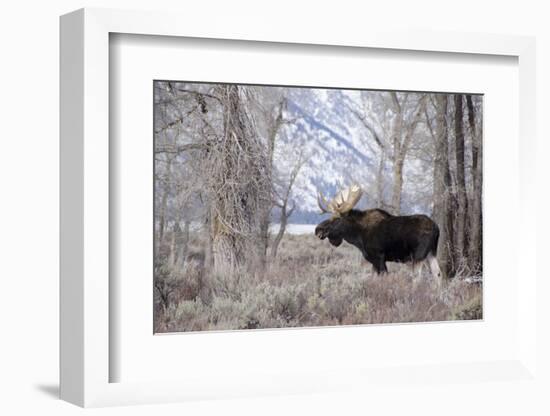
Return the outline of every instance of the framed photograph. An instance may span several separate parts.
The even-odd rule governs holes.
[[[482,155],[483,95],[212,83],[154,80],[154,333],[259,329],[482,319]]]
[[[82,406],[96,406],[340,391],[404,389],[414,383],[536,383],[536,268],[529,260],[537,219],[525,214],[534,208],[530,178],[534,168],[535,50],[532,38],[475,34],[354,32],[328,33],[317,27],[305,34],[296,29],[281,31],[274,25],[242,25],[244,35],[235,33],[227,22],[209,28],[190,22],[183,26],[174,14],[85,9],[61,17],[61,398]],[[515,227],[502,228],[509,218],[517,218]]]

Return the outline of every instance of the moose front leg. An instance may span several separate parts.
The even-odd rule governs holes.
[[[384,255],[378,255],[373,263],[373,264],[377,273],[380,274],[389,272],[387,270],[387,269]]]
[[[377,274],[387,273],[387,270],[385,262],[385,258],[384,253],[380,253],[371,249],[367,251],[366,247],[361,249],[364,258],[373,265],[374,269]]]

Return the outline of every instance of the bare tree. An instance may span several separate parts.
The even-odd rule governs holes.
[[[435,147],[434,170],[433,216],[440,229],[440,233],[438,245],[438,260],[443,273],[444,280],[448,280],[453,274],[453,228],[451,198],[451,178],[449,165],[448,132],[447,115],[448,99],[446,94],[435,94],[436,119],[435,138],[436,145]]]
[[[266,150],[256,132],[247,105],[249,91],[245,88],[235,85],[220,85],[217,92],[222,104],[223,124],[223,137],[211,147],[208,157],[208,168],[209,176],[208,185],[211,202],[213,252],[214,268],[228,273],[244,265],[245,256],[251,260],[247,265],[254,263],[252,258],[257,254],[260,220],[257,214],[271,196],[269,192],[269,174],[266,170]]]
[[[261,245],[260,262],[262,266],[265,266],[267,251],[269,244],[269,229],[271,213],[274,205],[273,175],[274,167],[274,156],[276,140],[282,126],[287,122],[284,117],[284,113],[286,109],[286,96],[282,93],[275,98],[273,105],[262,106],[260,110],[262,117],[264,121],[267,139],[267,166],[270,183],[270,191],[272,196],[268,203],[263,207],[263,211],[261,215],[260,233]]]
[[[371,153],[378,155],[378,165],[376,173],[375,196],[375,205],[386,210],[386,205],[384,196],[385,170],[388,154],[391,153],[391,146],[388,142],[386,135],[387,118],[385,117],[387,113],[384,106],[382,111],[377,111],[378,109],[373,108],[374,98],[371,93],[362,90],[361,95],[361,108],[357,108],[357,105],[348,102],[347,107],[351,112],[361,123],[367,133],[368,137],[374,142],[374,146],[370,146],[368,142],[365,143]]]
[[[463,96],[460,94],[454,94],[454,124],[456,160],[456,193],[458,205],[457,219],[456,222],[455,248],[458,257],[463,258],[467,251],[468,215],[468,203],[465,178],[465,141],[463,125]]]
[[[421,95],[412,113],[412,117],[407,121],[403,106],[409,98],[409,93],[402,93],[403,99],[399,98],[396,92],[391,92],[390,94],[395,113],[395,119],[394,128],[392,133],[393,153],[393,176],[392,209],[397,216],[401,211],[401,201],[403,185],[403,169],[406,156],[417,127],[424,115],[426,103],[427,95]]]
[[[473,183],[472,201],[470,212],[470,226],[469,231],[470,235],[468,252],[469,264],[470,269],[475,272],[481,272],[482,262],[481,263],[482,253],[482,142],[481,131],[478,131],[476,124],[476,111],[471,95],[466,95],[466,100],[468,112],[469,131],[471,136],[472,156],[471,175]]]
[[[201,219],[189,217],[189,207],[200,204],[196,197],[203,187],[202,174],[202,156],[207,148],[207,142],[212,132],[204,132],[204,126],[208,124],[206,118],[208,111],[203,96],[197,90],[192,94],[180,92],[182,83],[172,82],[157,82],[155,86],[155,117],[154,121],[155,137],[155,196],[156,224],[155,245],[157,253],[167,257],[166,264],[175,269],[182,266],[181,250],[177,249],[182,238],[181,223]],[[201,213],[201,209],[194,209],[194,213]],[[167,242],[166,236],[170,237]]]
[[[275,155],[278,141],[281,134],[285,134],[284,127],[294,124],[296,120],[289,118],[287,114],[287,92],[285,88],[278,89],[262,90],[259,96],[261,102],[255,103],[263,124],[260,129],[264,129],[267,141],[267,153],[269,177],[271,184],[270,191],[272,196],[270,204],[266,204],[263,208],[260,233],[262,266],[265,264],[265,257],[269,243],[269,228],[273,208],[277,207],[280,211],[279,230],[273,241],[270,254],[272,258],[276,257],[278,247],[285,233],[288,220],[294,211],[296,205],[292,205],[291,196],[293,187],[300,170],[305,162],[304,153],[304,148],[295,142],[293,148],[299,148],[298,158],[292,167],[290,173],[278,171],[275,162]]]
[[[390,160],[392,168],[392,186],[389,210],[396,214],[401,213],[404,171],[405,162],[419,125],[423,122],[427,98],[426,94],[403,92],[391,92],[385,93],[361,92],[361,105],[351,102],[347,103],[348,108],[361,123],[374,145],[374,149],[367,142],[370,151],[378,155],[378,165],[376,175],[376,186],[375,190],[377,206],[385,208],[384,194],[385,172],[386,161]]]
[[[290,207],[290,200],[293,187],[297,177],[306,160],[302,146],[297,160],[289,176],[288,181],[283,190],[282,195],[277,195],[278,197],[275,204],[280,210],[279,230],[273,241],[271,248],[271,257],[276,258],[279,245],[285,233],[288,220],[294,211],[296,206],[295,204]]]
[[[164,238],[166,226],[166,214],[167,208],[168,198],[170,191],[170,186],[172,161],[172,157],[168,156],[166,160],[166,172],[164,176],[160,181],[162,184],[162,194],[160,207],[158,216],[159,220],[158,241],[161,246],[164,241]]]

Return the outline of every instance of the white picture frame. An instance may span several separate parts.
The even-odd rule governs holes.
[[[535,212],[534,185],[531,180],[535,171],[535,42],[533,38],[501,35],[423,32],[419,31],[395,32],[340,30],[336,34],[313,26],[306,32],[290,27],[282,31],[277,24],[256,25],[245,18],[236,33],[235,23],[220,19],[207,28],[198,21],[188,20],[176,14],[96,9],[83,9],[61,17],[61,331],[60,348],[61,398],[83,407],[178,401],[202,398],[237,397],[271,394],[317,393],[326,391],[359,390],[365,386],[393,383],[407,379],[410,369],[383,368],[363,370],[331,369],[322,378],[318,373],[282,374],[235,383],[231,375],[225,374],[214,380],[205,377],[178,381],[163,381],[138,383],[110,382],[109,364],[116,358],[109,349],[110,268],[109,253],[109,173],[110,169],[109,148],[109,33],[272,42],[287,44],[330,45],[339,47],[375,48],[462,54],[503,55],[517,58],[519,67],[519,159],[520,169],[519,212],[523,214]],[[485,379],[537,383],[536,345],[536,263],[533,259],[531,242],[536,241],[536,216],[520,214],[517,250],[518,261],[522,266],[522,278],[518,285],[516,318],[519,324],[517,353],[505,360],[456,365],[452,360],[435,366],[418,363],[413,376],[428,383],[441,373],[464,382],[480,383]],[[469,375],[484,373],[483,378]]]

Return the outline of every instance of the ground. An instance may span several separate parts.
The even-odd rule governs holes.
[[[200,260],[191,260],[178,270],[163,268],[155,280],[155,332],[167,332],[325,326],[482,319],[482,287],[480,283],[470,284],[458,276],[439,290],[425,266],[419,279],[414,280],[410,265],[388,263],[389,274],[376,275],[369,263],[364,260],[357,249],[345,243],[336,248],[310,234],[300,235],[287,234],[281,243],[277,258],[269,262],[265,270],[255,273],[243,272],[233,275],[207,275],[202,272]]]

